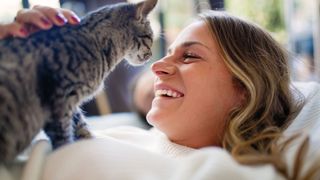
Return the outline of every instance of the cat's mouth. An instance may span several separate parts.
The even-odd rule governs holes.
[[[137,56],[140,62],[144,62],[148,61],[151,57],[152,56],[152,52],[148,52],[142,55],[140,55],[138,54]]]
[[[148,61],[152,55],[152,54],[151,50],[150,52],[147,52],[143,54],[128,54],[125,58],[129,63],[130,64],[134,66],[137,66],[142,65]]]

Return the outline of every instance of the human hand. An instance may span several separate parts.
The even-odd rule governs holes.
[[[14,22],[8,24],[4,24],[0,25],[0,39],[4,39],[4,38],[12,36],[19,37],[25,37],[40,30],[46,30],[52,28],[53,25],[62,26],[67,23],[75,25],[79,23],[80,21],[79,17],[73,12],[67,9],[55,8],[45,6],[41,6],[37,5],[30,9],[25,9],[19,10],[15,18]]]

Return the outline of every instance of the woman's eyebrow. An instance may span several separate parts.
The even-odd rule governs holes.
[[[183,42],[183,43],[179,45],[179,47],[183,47],[184,48],[189,47],[193,45],[199,45],[204,47],[209,50],[210,50],[210,48],[204,44],[200,42],[196,41],[185,41],[187,42]],[[169,47],[167,51],[169,53],[167,54],[171,54],[172,50],[172,47]]]

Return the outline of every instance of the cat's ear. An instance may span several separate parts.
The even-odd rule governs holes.
[[[142,18],[147,16],[156,5],[157,4],[157,0],[146,0],[144,1],[143,1],[137,4],[137,5],[136,19],[138,20]]]

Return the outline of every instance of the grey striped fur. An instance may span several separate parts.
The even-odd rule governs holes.
[[[56,148],[80,138],[90,138],[91,134],[78,107],[82,102],[92,97],[103,85],[103,81],[111,70],[125,57],[130,64],[143,64],[151,55],[152,38],[153,34],[149,22],[146,17],[156,4],[157,0],[146,0],[137,4],[125,3],[104,7],[85,16],[79,25],[75,26],[68,25],[61,27],[55,27],[48,31],[42,31],[35,34],[26,39],[16,38],[10,38],[0,41],[0,162],[6,163],[11,161],[23,150],[28,146],[36,134],[43,128],[50,139],[54,148]]]

